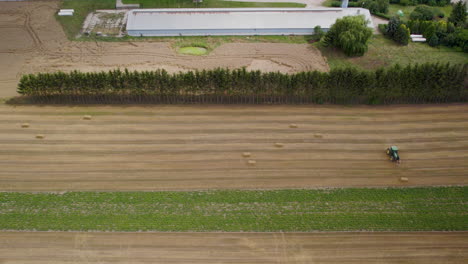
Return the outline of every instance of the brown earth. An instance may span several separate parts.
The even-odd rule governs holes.
[[[429,232],[349,233],[107,233],[97,232],[85,233],[63,232],[0,232],[0,263],[45,263],[49,264],[62,263],[230,263],[388,263],[419,263],[423,264],[468,263],[468,232]]]
[[[115,190],[180,190],[236,188],[257,189],[368,186],[399,186],[466,185],[468,180],[468,104],[456,105],[386,106],[374,107],[358,106],[352,107],[332,106],[185,106],[111,107],[70,107],[0,106],[0,190],[9,191]],[[402,164],[398,165],[388,160],[384,149],[395,144],[401,149]],[[399,177],[409,177],[409,183],[400,183]],[[85,114],[92,114],[92,120],[82,120]],[[29,122],[30,128],[20,128],[23,122]],[[242,157],[243,152],[251,152],[251,158]],[[46,135],[44,139],[35,139],[38,134]],[[248,164],[248,160],[256,160],[256,165]],[[284,147],[277,147],[274,143],[283,143]],[[289,128],[294,122],[299,128]]]
[[[97,42],[69,41],[54,16],[58,8],[58,1],[35,1],[33,2],[0,2],[0,34],[3,38],[0,42],[0,97],[16,95],[16,84],[22,74],[38,72],[70,71],[74,70],[89,71],[109,70],[116,68],[127,68],[131,70],[152,70],[163,68],[170,72],[198,69],[209,69],[219,67],[235,68],[246,67],[253,70],[278,71],[289,73],[310,70],[328,71],[329,67],[325,59],[318,50],[306,44],[264,43],[230,43],[221,45],[208,55],[203,56],[178,55],[168,42],[147,41],[141,42]]]

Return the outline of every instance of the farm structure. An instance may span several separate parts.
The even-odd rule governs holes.
[[[315,9],[293,8],[236,8],[232,9],[220,8],[218,9],[136,9],[129,11],[127,25],[127,33],[131,36],[198,36],[221,35],[309,35],[314,33],[314,27],[319,26],[326,31],[335,23],[336,19],[346,16],[363,15],[368,21],[368,26],[373,27],[369,10],[361,8],[329,8]]]

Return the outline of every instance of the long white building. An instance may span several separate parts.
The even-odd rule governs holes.
[[[127,31],[129,36],[197,36],[220,35],[306,35],[313,34],[313,28],[318,25],[326,31],[337,19],[345,16],[362,15],[368,20],[368,26],[373,27],[369,10],[361,8],[326,8],[318,9],[296,8],[234,8],[230,9],[221,8],[217,9],[136,9],[129,11],[127,23]]]

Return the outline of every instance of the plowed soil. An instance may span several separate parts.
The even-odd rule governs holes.
[[[387,106],[376,107],[308,106],[162,106],[140,107],[66,107],[0,106],[0,191],[120,190],[183,190],[240,188],[249,189],[378,186],[464,185],[468,183],[468,105]],[[384,150],[392,145],[399,146],[402,163],[398,165],[388,160]],[[84,114],[92,114],[92,120],[83,120]],[[408,177],[409,183],[399,182],[400,177]],[[30,128],[20,128],[23,122],[29,122]],[[251,152],[251,157],[242,157],[243,152]],[[43,134],[45,139],[36,139],[37,134]],[[298,128],[290,128],[290,124],[296,124]],[[281,148],[274,143],[283,143]],[[257,164],[248,164],[249,159]]]
[[[359,263],[466,263],[468,259],[468,232],[396,233],[230,233],[109,233],[19,232],[1,232],[0,237],[0,262],[5,263],[204,263]]]
[[[171,46],[170,42],[153,41],[131,42],[111,42],[69,41],[66,37],[62,28],[55,19],[54,15],[58,10],[58,0],[48,1],[0,2],[0,34],[3,38],[0,42],[0,97],[16,95],[16,85],[22,74],[41,72],[70,71],[76,70],[87,71],[108,70],[118,68],[127,68],[131,70],[154,70],[160,68],[172,72],[200,69],[210,69],[220,67],[233,69],[242,67],[246,67],[251,70],[276,71],[288,73],[311,70],[329,71],[329,67],[325,59],[318,50],[306,44],[266,43],[229,43],[219,46],[208,55],[204,56],[179,55]]]

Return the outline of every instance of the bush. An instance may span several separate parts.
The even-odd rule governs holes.
[[[468,29],[458,29],[455,34],[456,36],[456,38],[457,46],[461,48],[464,52],[468,52]]]
[[[423,36],[427,39],[431,39],[432,37],[432,36],[436,35],[436,29],[434,23],[430,23],[428,27],[427,26],[423,32]]]
[[[432,47],[434,47],[438,45],[439,43],[439,39],[436,34],[433,34],[430,38],[428,42],[428,44]]]
[[[400,5],[404,6],[408,6],[412,4],[413,3],[409,0],[401,0],[400,3]]]
[[[319,40],[323,38],[322,37],[326,34],[325,33],[322,29],[321,26],[317,25],[319,26],[314,27],[314,35],[313,35],[315,40]]]
[[[418,20],[411,20],[407,22],[407,26],[409,27],[411,33],[415,34],[419,34],[421,33],[420,28],[420,21]]]
[[[401,24],[396,31],[393,39],[398,43],[402,45],[408,45],[410,37],[410,30],[403,24]]]
[[[369,40],[372,35],[372,29],[367,27],[368,22],[365,20],[364,16],[347,16],[340,19],[337,19],[325,36],[324,41],[325,46],[332,46],[336,47],[340,49],[348,56],[362,56],[366,52],[368,47],[367,45]]]
[[[468,65],[432,64],[425,64],[404,67],[396,66],[374,71],[361,71],[354,68],[338,69],[327,72],[303,72],[289,75],[277,72],[265,73],[243,69],[234,70],[222,69],[183,72],[168,74],[165,70],[134,72],[116,70],[107,72],[85,73],[75,71],[68,73],[42,73],[25,75],[20,79],[17,92],[27,97],[31,102],[42,103],[196,103],[202,102],[209,103],[367,103],[371,102],[392,103],[439,102],[468,102],[468,88],[463,84],[467,75]]]
[[[386,35],[392,39],[394,38],[394,36],[402,22],[401,22],[400,18],[395,16],[390,19],[387,28],[386,32],[385,36]]]
[[[449,22],[451,22],[455,25],[459,27],[464,27],[466,20],[467,15],[466,14],[466,9],[467,7],[465,2],[464,4],[461,0],[454,5],[451,13],[449,18]]]
[[[384,35],[386,35],[388,26],[387,24],[379,24],[378,27],[379,32],[383,34]]]
[[[331,7],[341,7],[341,2],[339,1],[334,1],[331,3]]]
[[[445,46],[452,47],[457,46],[457,37],[455,33],[449,33],[451,34],[447,34],[441,41],[441,45],[442,44]]]
[[[419,6],[414,9],[414,10],[410,15],[410,19],[413,20],[432,20],[434,16],[434,14],[431,8],[426,6]]]
[[[374,14],[376,13],[380,13],[384,14],[388,12],[389,5],[389,1],[387,0],[370,0],[366,1],[360,2],[362,7],[369,9],[370,12]]]

